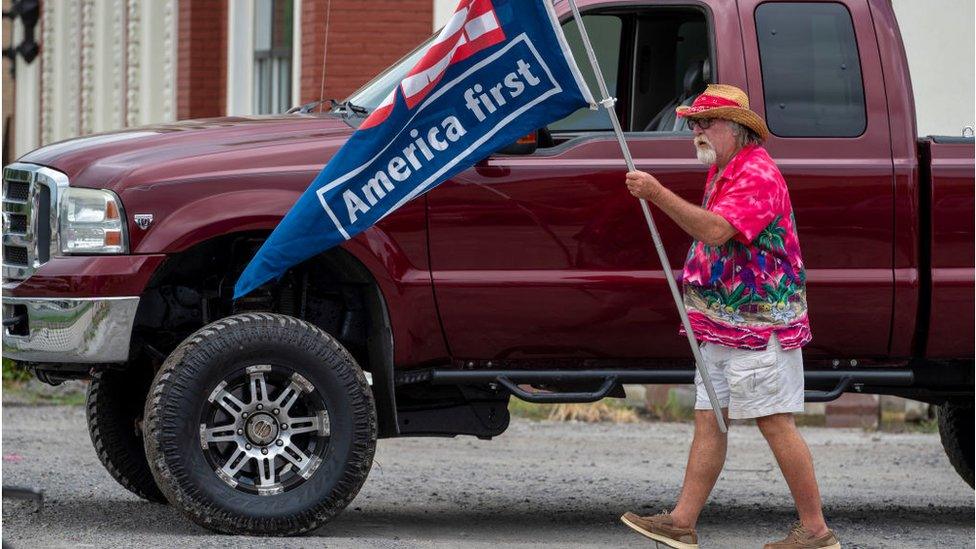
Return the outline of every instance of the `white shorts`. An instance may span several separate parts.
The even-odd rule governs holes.
[[[701,353],[721,408],[728,408],[729,419],[749,419],[781,413],[796,413],[804,411],[804,376],[801,349],[783,350],[774,334],[770,339],[766,350],[758,351],[732,348],[709,342],[702,343]],[[712,410],[700,373],[696,370],[695,380],[696,388],[696,410]]]

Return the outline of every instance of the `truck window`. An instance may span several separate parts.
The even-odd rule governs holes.
[[[583,21],[611,96],[616,97],[621,49],[621,38],[623,23],[620,17],[612,15],[583,15]],[[605,109],[593,110],[583,108],[549,126],[550,131],[609,131],[612,126]],[[583,46],[578,26],[575,19],[570,19],[563,27],[564,34],[586,82],[594,96],[599,96],[599,87]]]
[[[429,44],[437,37],[436,33],[430,37],[388,68],[379,74],[346,99],[370,111],[374,110],[401,81],[406,74],[420,59],[427,50]],[[356,123],[362,122],[360,118]]]
[[[629,130],[659,132],[689,131],[686,119],[677,117],[675,111],[678,106],[690,105],[712,80],[713,69],[711,65],[707,25],[704,14],[696,9],[658,8],[644,11],[635,18],[634,75],[631,87],[631,106],[629,120]]]
[[[866,125],[865,100],[858,51],[851,16],[844,5],[836,3],[775,2],[757,6],[755,14],[767,123],[772,134],[783,137],[856,137],[864,132]]]
[[[676,118],[675,107],[682,105],[690,105],[711,80],[712,70],[706,16],[699,8],[669,7],[627,8],[612,8],[612,13],[586,13],[583,18],[611,96],[618,98],[617,112],[624,131],[645,132],[663,132],[688,131],[685,119]],[[603,110],[582,109],[564,119],[549,125],[557,144],[587,131],[611,131],[610,119]],[[583,47],[575,20],[569,19],[562,27],[577,62],[592,92],[598,96],[599,89]]]

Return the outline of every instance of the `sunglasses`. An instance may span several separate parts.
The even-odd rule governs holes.
[[[689,129],[693,131],[697,128],[701,128],[702,130],[706,130],[710,128],[714,123],[716,119],[706,118],[697,119],[695,118],[688,118],[688,125]]]

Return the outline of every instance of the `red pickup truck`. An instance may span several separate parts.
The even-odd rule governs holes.
[[[88,423],[98,456],[120,484],[146,499],[171,502],[192,519],[217,531],[277,534],[305,532],[331,519],[353,498],[368,475],[377,438],[418,435],[494,437],[507,429],[509,396],[537,402],[584,402],[621,394],[621,383],[689,383],[693,365],[639,206],[622,185],[625,167],[605,113],[583,110],[536,132],[536,140],[490,156],[336,249],[323,253],[241,300],[232,300],[232,286],[252,254],[331,156],[419,57],[423,44],[329,112],[184,121],[68,140],[29,153],[3,170],[3,352],[48,382],[89,377]],[[637,165],[692,202],[701,199],[706,168],[695,160],[689,130],[672,113],[714,81],[743,87],[773,132],[766,145],[789,184],[805,258],[813,341],[805,350],[808,401],[828,401],[847,391],[898,395],[940,405],[940,431],[951,462],[973,484],[974,306],[974,140],[960,137],[917,137],[909,69],[892,8],[886,0],[811,2],[693,0],[579,2]],[[664,216],[657,218],[676,276],[691,240]],[[556,6],[581,66],[587,66],[565,3]]]

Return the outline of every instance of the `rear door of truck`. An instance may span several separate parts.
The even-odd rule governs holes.
[[[888,112],[878,47],[867,0],[844,0],[833,2],[738,0],[751,107],[765,118],[772,134],[765,145],[783,173],[789,187],[808,278],[808,303],[814,341],[806,349],[808,358],[881,358],[888,355],[893,306],[894,181]]]

